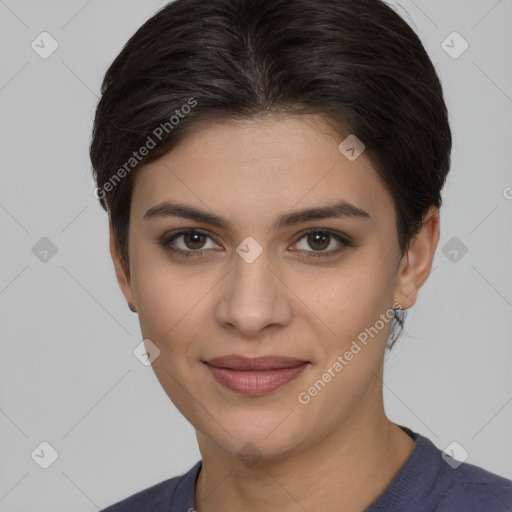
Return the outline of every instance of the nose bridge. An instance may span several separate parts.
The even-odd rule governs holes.
[[[249,336],[255,336],[268,325],[289,323],[291,311],[283,286],[270,269],[269,253],[260,246],[256,246],[253,241],[249,240],[243,242],[237,249],[233,263],[234,267],[228,279],[226,287],[217,312],[217,320],[224,324],[230,324],[236,327],[240,332]]]

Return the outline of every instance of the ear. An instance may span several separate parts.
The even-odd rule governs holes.
[[[131,286],[131,279],[129,267],[121,259],[115,241],[115,236],[112,224],[111,218],[109,217],[110,247],[110,252],[114,265],[116,277],[121,290],[128,303],[130,309],[135,310],[133,306],[135,302]]]
[[[399,304],[401,309],[407,309],[415,304],[420,287],[424,284],[428,277],[430,272],[435,252],[440,236],[440,226],[439,209],[432,206],[424,217],[422,228],[418,234],[411,240],[409,248],[407,252],[403,257],[399,267],[397,285],[395,293],[395,303]]]

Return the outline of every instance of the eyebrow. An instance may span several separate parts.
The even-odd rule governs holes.
[[[364,210],[352,204],[345,201],[341,201],[330,204],[296,211],[279,216],[272,225],[272,229],[276,230],[284,227],[302,223],[307,221],[334,218],[353,218],[371,220],[371,216]],[[180,217],[211,225],[231,231],[230,223],[224,218],[215,214],[183,204],[167,202],[164,202],[147,210],[142,218],[144,222],[148,221],[152,219],[174,217]]]

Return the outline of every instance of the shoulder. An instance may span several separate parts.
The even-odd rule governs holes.
[[[101,510],[100,512],[173,512],[175,509],[171,506],[175,503],[178,492],[178,488],[188,484],[191,479],[193,480],[202,462],[199,462],[186,473],[166,480],[138,492],[124,499]]]
[[[420,512],[512,512],[512,481],[476,465],[456,460],[452,451],[448,454],[447,450],[443,451],[429,439],[405,427],[401,426],[415,441],[415,448],[391,485],[370,510],[374,512],[384,512],[390,510],[404,512],[412,510]]]
[[[506,512],[512,512],[512,481],[475,465],[465,463],[454,469],[448,466],[444,470],[450,485],[435,510],[437,512],[455,512],[461,510],[467,511]]]
[[[164,481],[134,494],[102,510],[101,512],[143,512],[147,511],[156,512],[167,512],[175,491],[177,485],[181,477],[177,476]]]

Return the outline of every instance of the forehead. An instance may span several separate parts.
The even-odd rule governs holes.
[[[270,227],[278,213],[337,202],[344,200],[370,213],[372,217],[382,215],[393,206],[390,196],[364,152],[355,160],[350,161],[338,147],[344,139],[337,134],[318,116],[290,116],[253,119],[234,122],[219,122],[206,125],[192,132],[165,156],[141,169],[136,177],[132,197],[132,214],[139,220],[148,209],[166,201],[185,203],[218,213],[237,222],[266,221]]]

